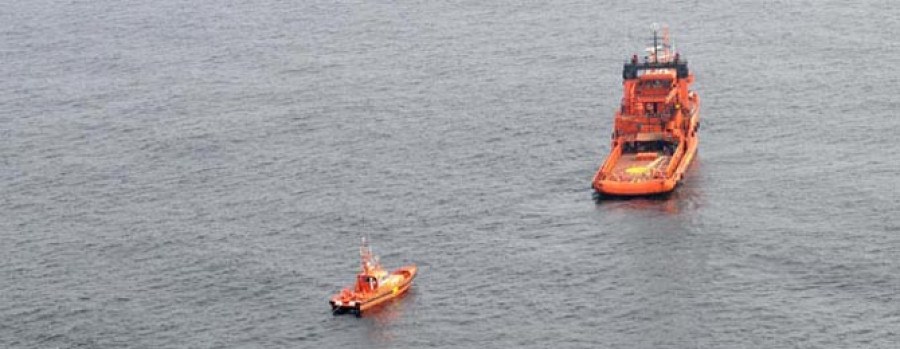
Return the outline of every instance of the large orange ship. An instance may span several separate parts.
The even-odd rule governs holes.
[[[592,186],[598,198],[605,196],[643,196],[671,192],[682,179],[697,152],[700,102],[699,96],[688,88],[694,79],[687,62],[669,43],[668,30],[664,29],[662,41],[654,30],[653,46],[647,49],[647,54],[641,62],[635,54],[624,64],[623,75],[624,95],[621,107],[616,113],[612,138],[611,152],[592,180]]]

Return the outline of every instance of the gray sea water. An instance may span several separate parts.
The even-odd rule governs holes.
[[[6,348],[487,348],[900,348],[900,116],[900,12],[893,1],[447,1],[183,1],[7,1],[0,13],[0,347]],[[647,45],[653,22],[669,24],[678,49],[690,61],[703,102],[700,152],[682,187],[667,199],[593,202],[588,182],[609,150],[608,137],[621,96],[621,63]],[[331,315],[326,299],[351,282],[358,267],[358,237],[368,234],[387,268],[416,262],[421,272],[408,296],[362,318]]]

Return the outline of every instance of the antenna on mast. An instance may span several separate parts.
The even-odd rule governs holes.
[[[653,40],[654,62],[657,63],[659,62],[658,57],[658,43],[657,41],[658,37],[657,33],[659,28],[659,24],[655,23],[653,25],[653,36],[654,34]]]

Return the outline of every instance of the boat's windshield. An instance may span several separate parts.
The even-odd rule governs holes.
[[[623,153],[637,153],[654,152],[661,153],[664,155],[672,155],[677,147],[676,143],[659,140],[654,140],[652,141],[637,141],[625,142],[622,149]]]
[[[648,80],[642,81],[639,85],[639,90],[662,90],[670,88],[672,85],[672,80],[666,80]]]

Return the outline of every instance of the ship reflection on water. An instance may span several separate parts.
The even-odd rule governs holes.
[[[388,344],[394,340],[396,336],[396,326],[403,318],[405,313],[409,307],[414,306],[416,296],[414,288],[410,288],[410,290],[390,301],[372,308],[364,312],[359,320],[365,323],[366,332],[365,336],[373,345],[378,344]]]

